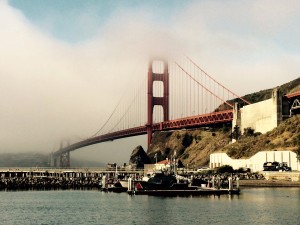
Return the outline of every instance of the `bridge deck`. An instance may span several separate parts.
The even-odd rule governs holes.
[[[178,129],[198,127],[212,125],[210,124],[215,124],[224,123],[232,121],[233,117],[233,110],[227,110],[225,111],[215,112],[207,114],[189,117],[158,123],[153,124],[153,131],[174,130]],[[54,155],[60,155],[80,148],[99,143],[110,141],[127,137],[142,135],[147,133],[147,126],[140,126],[142,127],[137,127],[119,131],[93,137],[73,144],[61,149],[54,153]]]

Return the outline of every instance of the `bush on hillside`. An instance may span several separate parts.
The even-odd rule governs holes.
[[[250,127],[246,128],[244,128],[244,134],[242,135],[247,136],[254,136],[254,129],[253,129]]]
[[[193,140],[193,137],[187,133],[185,133],[183,138],[182,141],[182,145],[187,148],[189,146],[190,146]]]

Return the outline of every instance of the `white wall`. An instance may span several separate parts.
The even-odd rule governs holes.
[[[245,128],[252,128],[256,132],[266,133],[267,132],[278,126],[282,119],[282,95],[275,88],[272,92],[272,96],[270,99],[256,103],[244,106],[238,111],[237,106],[234,107],[234,114],[232,126],[233,130],[236,124],[240,127],[240,131],[243,133]]]
[[[252,172],[256,172],[264,170],[263,169],[263,163],[266,162],[271,162],[276,161],[281,163],[283,162],[287,162],[290,167],[294,170],[300,171],[300,165],[298,161],[297,163],[296,153],[295,153],[291,151],[262,151],[255,154],[255,155],[250,158],[244,159],[233,159],[229,157],[226,153],[214,153],[210,155],[210,168],[214,168],[219,167],[225,165],[229,165],[233,167],[233,169],[238,169],[242,167],[250,168]]]
[[[253,104],[241,108],[241,124],[240,128],[243,133],[245,127],[246,128],[250,127],[256,131],[257,132],[265,133],[271,130],[276,127],[277,127],[277,106],[274,102],[272,98],[267,100],[263,101]]]

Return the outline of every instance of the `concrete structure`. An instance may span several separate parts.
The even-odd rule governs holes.
[[[229,165],[233,167],[233,169],[246,168],[250,168],[252,172],[256,172],[263,171],[263,163],[268,162],[272,162],[276,161],[281,163],[283,162],[287,162],[290,167],[294,170],[299,171],[300,169],[300,164],[297,160],[296,155],[297,157],[297,154],[291,151],[262,151],[255,154],[255,155],[250,158],[244,159],[233,159],[229,157],[226,153],[214,153],[210,155],[210,167],[211,169],[223,166],[224,165]]]
[[[243,134],[245,128],[252,128],[256,132],[266,133],[279,125],[282,120],[282,97],[278,89],[274,89],[272,92],[272,96],[270,99],[249,105],[247,105],[239,109],[237,104],[235,104],[233,112],[233,116],[232,129],[237,125],[240,129],[241,133]]]

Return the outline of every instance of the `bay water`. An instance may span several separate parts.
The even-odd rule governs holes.
[[[107,193],[96,190],[64,190],[42,191],[0,191],[0,225],[66,225],[97,224],[110,225],[114,224],[131,225],[147,225],[168,224],[172,225],[215,224],[269,224],[300,225],[300,188],[243,188],[239,196],[231,196],[227,195],[219,196],[175,197],[131,196],[126,193]]]

